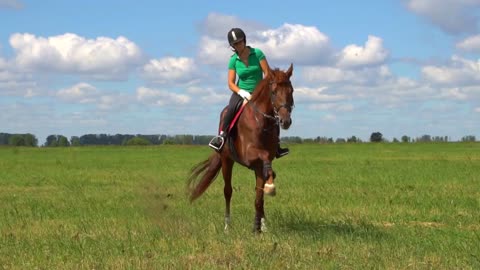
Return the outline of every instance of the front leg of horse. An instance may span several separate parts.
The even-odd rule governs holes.
[[[274,170],[273,172],[271,161],[267,161],[266,163],[264,160],[263,167],[263,178],[265,179],[264,190],[264,191],[266,195],[275,196],[276,194],[276,190],[274,182],[275,174]]]
[[[269,152],[256,148],[255,147],[253,152],[252,150],[251,153],[255,153],[255,158],[260,160],[262,167],[261,173],[259,172],[255,172],[257,173],[257,177],[262,177],[264,181],[263,189],[266,195],[272,196],[276,196],[276,191],[274,181],[275,177],[275,173],[272,168],[272,161],[269,157]]]
[[[255,209],[255,214],[253,231],[256,233],[265,232],[266,230],[265,222],[264,205],[264,190],[263,188],[265,183],[262,175],[257,171],[256,172],[256,188]]]

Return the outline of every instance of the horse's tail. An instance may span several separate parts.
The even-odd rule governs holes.
[[[219,153],[213,153],[209,158],[199,163],[192,168],[187,183],[188,190],[190,194],[189,196],[190,202],[192,202],[203,194],[210,185],[216,178],[221,168],[221,159]]]

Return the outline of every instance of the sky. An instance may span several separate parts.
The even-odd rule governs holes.
[[[372,132],[381,132],[386,139],[400,138],[405,135],[414,138],[426,135],[448,137],[454,141],[468,135],[480,136],[480,0],[453,0],[277,1],[266,0],[258,1],[112,1],[108,0],[56,1],[0,0],[0,133],[33,133],[42,145],[48,135],[80,136],[86,134],[175,134],[213,135],[217,133],[219,113],[228,102],[231,93],[227,85],[228,60],[232,54],[226,38],[229,28],[240,27],[246,32],[248,45],[262,49],[271,67],[286,70],[292,62],[294,69],[292,79],[295,103],[290,130],[282,131],[281,136],[348,138],[354,136],[368,141]]]

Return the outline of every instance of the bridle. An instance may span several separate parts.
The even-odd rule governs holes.
[[[275,101],[277,97],[277,91],[276,89],[278,84],[289,84],[290,88],[291,87],[291,83],[289,80],[285,80],[285,81],[278,82],[274,81],[269,82],[270,90],[270,95],[271,103],[273,107],[274,111],[274,116],[278,118],[278,113],[281,108],[285,108],[286,109],[290,112],[293,110],[294,106],[294,104],[290,105],[286,103],[286,102],[279,105],[277,109],[277,107],[275,107]]]
[[[278,84],[289,84],[291,88],[291,82],[288,80],[278,82],[274,80],[273,80],[269,82],[270,94],[270,98],[271,104],[273,108],[273,115],[260,111],[256,105],[252,102],[248,102],[248,104],[252,106],[255,112],[259,113],[260,114],[265,118],[275,121],[275,125],[279,125],[280,119],[279,114],[279,110],[282,108],[286,108],[290,113],[294,107],[294,104],[290,105],[286,103],[287,102],[281,104],[277,107],[275,106],[275,102],[277,98],[277,89]],[[258,125],[260,124],[258,119],[255,114],[255,118]]]

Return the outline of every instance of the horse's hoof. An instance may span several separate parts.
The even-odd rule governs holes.
[[[276,189],[274,184],[270,184],[266,183],[264,187],[264,193],[267,195],[271,196],[275,196],[276,194]]]
[[[261,218],[261,226],[260,228],[261,232],[265,233],[266,231],[267,233],[267,230],[265,218]]]

